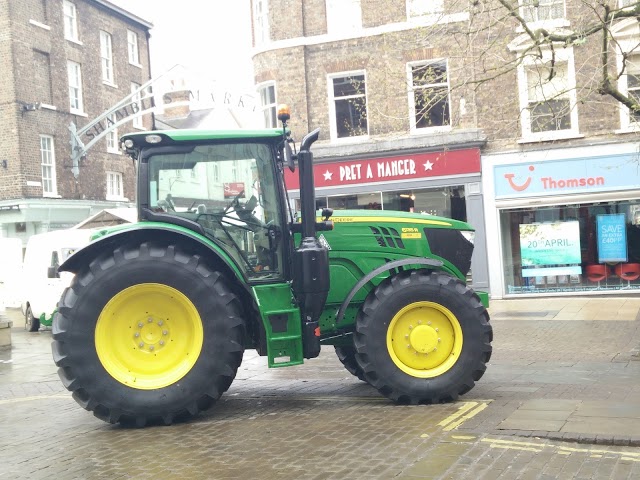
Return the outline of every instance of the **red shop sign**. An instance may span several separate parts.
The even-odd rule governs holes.
[[[317,164],[314,165],[314,180],[316,188],[344,185],[374,183],[378,182],[427,178],[454,175],[479,173],[481,169],[479,149],[464,149],[418,154],[413,154],[381,158]],[[299,190],[299,181],[298,172],[292,172],[286,168],[285,173],[286,186],[290,190]]]
[[[223,183],[224,191],[224,198],[228,198],[237,196],[244,191],[244,183],[240,182],[233,182],[231,183]],[[244,198],[243,194],[240,198]]]

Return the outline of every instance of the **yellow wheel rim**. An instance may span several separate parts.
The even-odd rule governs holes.
[[[202,350],[203,338],[203,330],[201,318],[192,302],[183,294],[175,289],[166,285],[150,283],[132,286],[116,294],[105,306],[98,319],[95,332],[95,342],[98,358],[109,374],[117,381],[130,387],[143,390],[158,389],[173,384],[185,376],[195,364]]]
[[[387,349],[392,360],[397,367],[409,375],[420,378],[432,378],[441,375],[453,367],[458,360],[462,350],[463,340],[462,329],[455,315],[449,310],[441,305],[431,302],[415,302],[403,308],[393,317],[387,331]]]

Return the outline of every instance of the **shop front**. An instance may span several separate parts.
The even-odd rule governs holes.
[[[489,249],[491,297],[558,294],[640,293],[640,156],[635,145],[619,145],[486,156],[483,160],[485,167],[485,188],[494,192],[494,198],[487,201],[487,228],[489,245],[499,245],[497,249]]]
[[[480,173],[480,153],[478,147],[440,152],[416,153],[336,161],[317,157],[314,166],[314,179],[316,190],[316,205],[318,209],[328,207],[335,210],[352,209],[369,209],[402,211],[441,216],[466,221],[476,228],[475,247],[472,262],[470,281],[475,288],[487,290],[488,286],[488,275],[484,229],[485,224]],[[285,170],[285,179],[291,199],[298,202],[299,196],[298,174]]]

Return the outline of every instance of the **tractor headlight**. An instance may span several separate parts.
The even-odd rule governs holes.
[[[464,238],[472,244],[474,244],[475,235],[475,231],[462,231],[460,232]]]

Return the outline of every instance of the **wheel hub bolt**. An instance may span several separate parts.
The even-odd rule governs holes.
[[[137,332],[134,334],[134,337],[138,338],[140,334]]]
[[[142,342],[140,342],[139,345],[140,348],[143,348],[144,347],[144,343]]]
[[[152,351],[154,350],[154,346],[152,345],[150,345],[149,350]]]
[[[167,330],[163,330],[163,335],[167,335],[168,333],[168,331]]]
[[[158,325],[161,326],[163,325],[163,321],[161,319],[159,322],[158,320]]]
[[[140,328],[144,326],[143,325],[140,321],[138,324],[138,328],[139,326]]]
[[[160,340],[159,344],[162,345],[166,344],[165,343],[164,340]]]
[[[151,317],[149,317],[148,320],[149,323],[152,323],[153,322],[153,318]]]

